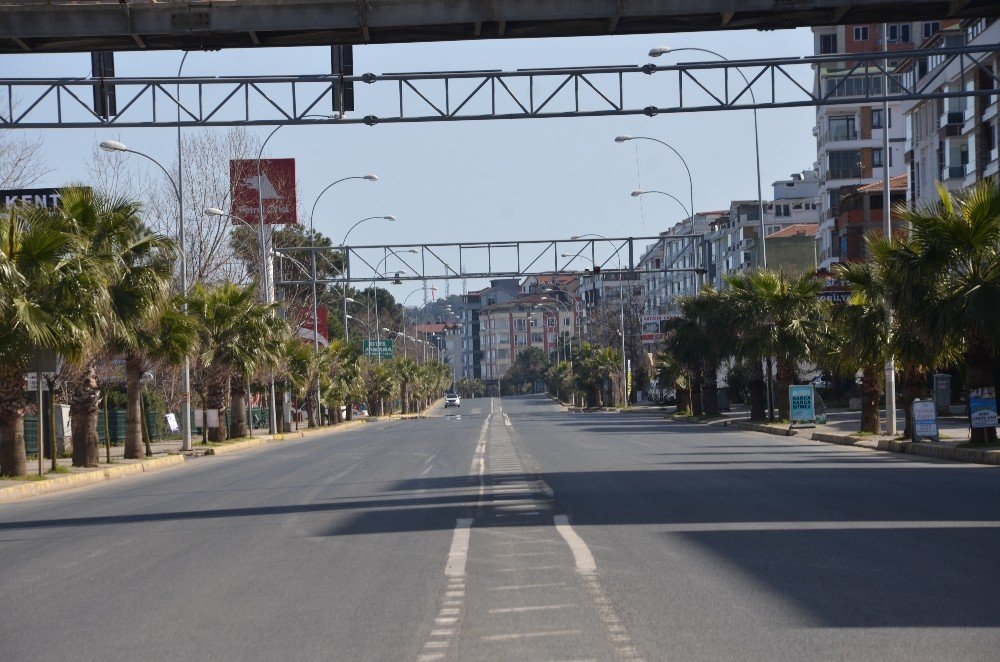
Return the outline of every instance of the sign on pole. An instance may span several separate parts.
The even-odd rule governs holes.
[[[295,165],[294,159],[284,159],[264,159],[260,161],[258,178],[258,162],[254,160],[230,160],[230,181],[232,196],[231,214],[237,221],[256,226],[260,223],[260,201],[263,200],[264,224],[297,224]]]
[[[935,442],[940,441],[935,401],[932,399],[925,400],[917,399],[912,403],[913,431],[912,440],[916,442],[923,438],[928,438]]]
[[[790,418],[791,428],[798,424],[815,425],[816,421],[814,384],[808,384],[806,385],[789,385]]]
[[[996,395],[994,387],[981,387],[970,391],[969,400],[970,424],[972,429],[996,427],[998,423]]]
[[[373,358],[391,359],[393,356],[393,339],[387,339],[385,340],[363,340],[363,350],[366,357]]]

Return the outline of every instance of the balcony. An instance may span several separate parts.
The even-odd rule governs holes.
[[[965,119],[965,110],[955,110],[944,113],[940,116],[940,122],[939,126],[943,128],[949,125],[960,125],[964,123]]]
[[[941,180],[956,179],[960,179],[964,178],[966,166],[962,165],[954,166],[944,167],[942,170]]]
[[[858,132],[853,128],[849,128],[839,127],[821,133],[818,140],[819,145],[821,146],[828,142],[836,142],[854,140],[858,140]]]
[[[827,180],[846,179],[860,179],[862,175],[860,168],[831,168],[826,171]]]

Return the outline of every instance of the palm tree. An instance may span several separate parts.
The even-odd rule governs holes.
[[[702,331],[694,320],[684,317],[674,317],[665,323],[666,337],[660,360],[661,364],[668,363],[676,365],[679,373],[684,376],[687,389],[687,405],[691,414],[699,415],[703,412],[702,397],[702,373],[701,369],[702,355],[701,351]]]
[[[861,414],[860,431],[875,434],[879,433],[880,366],[888,360],[890,340],[890,317],[883,271],[876,262],[860,263],[842,263],[835,266],[834,275],[850,284],[851,295],[846,305],[837,307],[832,311],[828,350],[825,352],[827,360],[842,371],[854,375],[859,368],[862,372],[861,391]]]
[[[929,273],[937,275],[937,286],[925,294],[932,300],[919,311],[924,337],[933,344],[952,337],[960,338],[963,348],[967,390],[995,389],[991,361],[1000,349],[996,331],[1000,326],[1000,188],[995,181],[983,181],[961,195],[953,195],[939,184],[939,201],[932,205],[924,205],[913,209],[899,208],[898,216],[909,225],[909,250],[897,252],[895,264],[905,263],[908,267],[903,273],[917,275],[921,284],[928,280],[919,276]],[[996,427],[972,429],[973,444],[997,445]]]
[[[105,273],[110,307],[107,327],[102,335],[102,347],[95,343],[86,348],[82,369],[72,383],[71,415],[73,420],[73,466],[96,466],[98,461],[97,413],[101,397],[100,386],[96,378],[96,364],[102,350],[126,356],[127,413],[125,457],[140,458],[142,450],[142,435],[139,380],[142,373],[141,340],[147,340],[144,334],[161,316],[169,301],[169,291],[176,254],[175,244],[169,238],[151,231],[141,218],[141,204],[135,200],[105,196],[85,187],[72,187],[63,191],[61,208],[58,213],[68,231],[78,237],[91,259]]]
[[[694,369],[698,371],[701,388],[701,402],[706,416],[718,416],[720,412],[718,397],[718,368],[721,363],[732,351],[735,341],[732,332],[733,326],[729,323],[733,313],[728,299],[713,288],[707,286],[696,296],[683,298],[678,302],[685,319],[692,323],[688,331],[698,336],[698,342]]]
[[[400,358],[393,360],[392,364],[395,373],[395,377],[399,385],[399,396],[401,404],[401,413],[405,414],[410,412],[410,402],[412,398],[411,388],[418,375],[418,366],[413,360]]]
[[[811,359],[819,334],[823,331],[826,319],[827,305],[818,298],[821,285],[810,273],[793,278],[781,271],[757,270],[746,273],[741,279],[732,280],[742,284],[750,302],[757,308],[754,326],[746,330],[753,335],[745,344],[776,359],[777,393],[779,417],[786,420],[789,416],[789,387],[796,379],[798,362]]]
[[[226,408],[226,401],[235,380],[239,389],[245,389],[246,380],[256,368],[275,364],[281,355],[288,326],[274,315],[275,305],[258,303],[255,298],[253,285],[240,286],[227,282],[209,289],[199,283],[191,290],[189,312],[197,318],[199,325],[200,346],[197,364],[201,378],[201,387],[206,409],[217,409],[222,414]],[[245,431],[245,410],[243,406],[244,390],[232,396],[234,435]],[[228,435],[224,425],[210,430],[210,441],[224,441]]]
[[[0,475],[11,476],[25,475],[27,470],[23,430],[24,400],[24,373],[34,352],[57,351],[68,359],[79,360],[84,350],[103,330],[107,317],[107,292],[104,272],[87,253],[79,238],[68,232],[59,216],[45,209],[13,204],[7,211],[0,225]]]

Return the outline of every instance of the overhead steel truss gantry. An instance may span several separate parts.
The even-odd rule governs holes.
[[[598,67],[416,73],[365,74],[351,77],[324,75],[225,77],[0,79],[0,129],[90,128],[99,127],[209,127],[213,126],[378,124],[508,119],[648,115],[747,109],[781,108],[992,95],[1000,93],[1000,77],[983,60],[1000,48],[1000,44],[881,53],[853,54],[845,67],[845,55]],[[895,62],[930,57],[942,63],[922,78],[883,65],[888,58]],[[118,114],[105,119],[92,108],[95,92],[114,85]],[[357,113],[345,115],[335,92],[346,81],[354,81]],[[967,89],[964,79],[970,71],[979,74],[981,89]],[[956,68],[963,73],[961,86],[942,88]],[[817,70],[826,69],[822,86],[815,85]]]
[[[641,273],[691,272],[704,273],[701,257],[702,235],[662,235],[650,237],[586,238],[550,240],[438,243],[328,247],[290,247],[274,249],[279,261],[284,254],[303,255],[315,251],[318,257],[334,252],[343,253],[343,270],[330,277],[318,277],[315,282],[329,284],[440,280],[541,277],[583,273],[627,280],[636,279],[643,256],[659,256],[659,268],[642,267]],[[315,281],[303,272],[303,278],[276,280],[278,286],[310,285]],[[674,258],[680,255],[697,255],[698,265],[689,267],[674,267]]]

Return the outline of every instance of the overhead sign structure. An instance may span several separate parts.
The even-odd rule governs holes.
[[[916,442],[923,438],[928,438],[936,442],[940,440],[935,401],[932,399],[923,400],[915,399],[912,405],[913,429],[912,441]]]
[[[393,356],[393,339],[387,339],[385,340],[363,340],[363,351],[365,355],[370,358],[376,358],[391,359]]]
[[[266,159],[259,161],[259,178],[258,176],[258,160],[230,160],[230,179],[232,203],[232,215],[237,221],[251,225],[258,225],[261,219],[260,204],[263,200],[263,218],[265,224],[296,224],[297,220],[295,165],[294,158]]]
[[[789,393],[790,411],[789,416],[792,428],[797,424],[804,425],[815,425],[816,421],[814,385],[810,384],[805,385],[793,385],[789,386]]]
[[[998,423],[996,393],[994,387],[983,387],[970,390],[969,399],[970,424],[973,429],[996,427]]]

